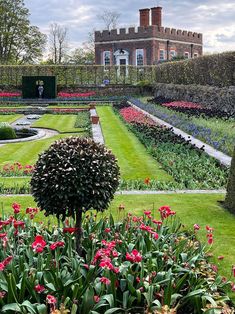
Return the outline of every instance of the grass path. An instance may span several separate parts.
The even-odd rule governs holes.
[[[34,127],[38,127],[51,128],[56,130],[60,132],[60,133],[79,132],[83,130],[80,128],[75,128],[74,126],[78,115],[74,114],[62,115],[44,114],[38,121],[34,122],[32,126]]]
[[[105,140],[105,144],[109,147],[118,159],[122,177],[126,179],[143,179],[147,177],[153,178],[162,181],[173,181],[172,177],[168,175],[165,171],[161,169],[161,165],[156,162],[147,152],[145,148],[133,134],[127,128],[120,119],[114,112],[112,108],[108,106],[102,107],[97,107],[97,111],[100,118],[101,124],[102,129]]]
[[[196,223],[202,227],[198,232],[199,238],[206,244],[206,235],[205,226],[208,225],[214,228],[214,243],[212,247],[212,251],[214,254],[213,262],[217,263],[220,273],[228,277],[231,275],[231,267],[235,262],[235,236],[234,232],[235,224],[235,217],[220,207],[218,201],[223,200],[225,195],[215,194],[217,195],[209,194],[202,195],[196,194],[177,194],[179,195],[170,194],[168,195],[116,195],[109,208],[103,215],[113,214],[116,220],[121,220],[124,214],[130,212],[134,215],[141,215],[145,209],[149,209],[153,211],[153,215],[157,218],[159,218],[158,208],[164,205],[168,205],[177,212],[177,216],[180,217],[182,222],[186,228],[193,230],[193,225]],[[10,196],[12,197],[0,197],[0,206],[4,209],[4,213],[12,213],[11,204],[16,201],[21,203],[23,209],[35,205],[33,198],[28,196],[20,197]],[[125,204],[125,213],[118,213],[118,208],[120,204]],[[37,217],[38,221],[45,220],[45,218],[41,212]],[[224,260],[220,261],[216,258],[220,255],[224,255]],[[48,219],[54,223],[56,223],[56,219],[49,217]]]
[[[16,114],[13,114],[9,115],[0,115],[0,123],[3,122],[12,123],[23,116],[24,115]]]
[[[38,158],[38,154],[39,154],[49,147],[53,142],[61,138],[68,137],[73,135],[77,136],[81,136],[84,134],[82,133],[77,133],[75,134],[70,133],[66,134],[60,134],[53,137],[47,139],[43,139],[35,141],[29,142],[15,143],[7,144],[1,147],[0,148],[0,165],[10,163],[19,162],[23,164],[23,165],[30,164],[34,164]]]

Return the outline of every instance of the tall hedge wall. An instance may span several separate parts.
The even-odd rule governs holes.
[[[209,85],[221,87],[230,86],[235,85],[235,51],[231,52],[227,52],[219,54],[210,55],[188,60],[167,63],[161,64],[156,67],[156,82],[163,83],[180,84],[189,85],[187,84],[204,85]]]
[[[17,87],[21,87],[22,81],[22,76],[56,76],[58,86],[65,87],[72,87],[78,85],[100,85],[106,77],[109,79],[111,84],[134,84],[142,80],[148,80],[152,83],[155,79],[155,66],[146,66],[142,67],[128,66],[126,70],[125,66],[121,69],[117,66],[109,66],[109,67],[90,65],[86,66],[66,65],[34,65],[12,66],[8,66],[0,65],[0,87],[2,88],[12,86]],[[123,74],[128,71],[128,76]]]

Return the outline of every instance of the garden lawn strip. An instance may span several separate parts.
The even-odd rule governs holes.
[[[218,201],[222,201],[224,199],[224,195],[220,194],[207,194],[203,195],[199,194],[171,194],[167,195],[116,195],[109,208],[109,210],[99,215],[108,216],[111,212],[116,221],[120,221],[126,213],[130,212],[132,215],[141,216],[144,210],[152,210],[154,217],[159,218],[158,208],[164,205],[169,205],[173,211],[176,211],[177,215],[185,226],[185,228],[193,231],[193,224],[199,224],[201,228],[198,232],[198,236],[205,244],[207,243],[205,226],[208,225],[214,228],[214,242],[211,251],[214,255],[212,259],[219,267],[220,273],[228,277],[231,275],[231,268],[234,263],[235,249],[235,237],[234,233],[235,223],[235,217],[219,205]],[[21,204],[23,208],[32,207],[36,206],[32,196],[0,196],[0,203],[4,213],[8,214],[12,213],[11,203],[17,202]],[[45,221],[45,219],[52,224],[57,224],[57,219],[51,216],[47,218],[45,218],[42,212],[34,219],[37,221]],[[125,208],[122,212],[118,210],[120,204],[123,204]],[[219,261],[217,256],[224,256],[224,260]]]
[[[30,192],[30,184],[29,186],[30,178],[28,177],[24,177],[19,178],[15,177],[0,177],[0,194],[29,194]]]
[[[121,120],[114,112],[110,106],[105,106],[103,107],[97,107],[96,109],[100,118],[103,135],[105,140],[105,144],[110,148],[118,160],[121,171],[122,178],[127,179],[144,179],[148,177],[162,181],[173,181],[172,177],[168,175],[165,171],[161,169],[161,165],[154,160],[147,152],[143,145],[140,142],[128,129]]]
[[[60,134],[50,138],[38,140],[30,142],[28,142],[5,144],[4,146],[0,147],[0,163],[1,165],[9,163],[19,162],[23,165],[29,164],[32,165],[37,161],[38,157],[38,155],[44,151],[46,149],[55,141],[61,138],[72,136],[87,136],[88,134],[84,132],[85,133],[68,133]]]
[[[17,120],[21,118],[24,115],[16,114],[8,114],[10,115],[6,114],[2,115],[1,114],[0,112],[0,123],[5,122],[10,123],[8,124],[12,123]]]
[[[32,124],[32,127],[50,128],[58,131],[61,133],[65,133],[74,132],[72,133],[79,132],[80,132],[84,129],[80,128],[76,128],[75,125],[77,119],[77,115],[75,114],[45,114],[37,121]]]

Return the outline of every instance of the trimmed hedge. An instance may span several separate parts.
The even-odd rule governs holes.
[[[228,52],[206,56],[199,57],[194,59],[174,62],[164,63],[157,66],[155,76],[156,82],[165,83],[180,84],[184,84],[209,85],[221,87],[234,85],[235,77],[235,51],[231,52]]]
[[[222,88],[210,86],[194,85],[185,85],[171,84],[157,83],[155,86],[155,97],[164,97],[169,99],[183,101],[181,100],[188,101],[198,103],[214,110],[224,111],[231,115],[235,114],[235,86],[225,87]]]

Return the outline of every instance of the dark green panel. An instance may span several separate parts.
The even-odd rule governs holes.
[[[57,98],[56,76],[23,76],[22,79],[22,97],[28,99],[39,98],[39,94],[38,87],[41,83],[44,89],[42,98],[47,99]]]

